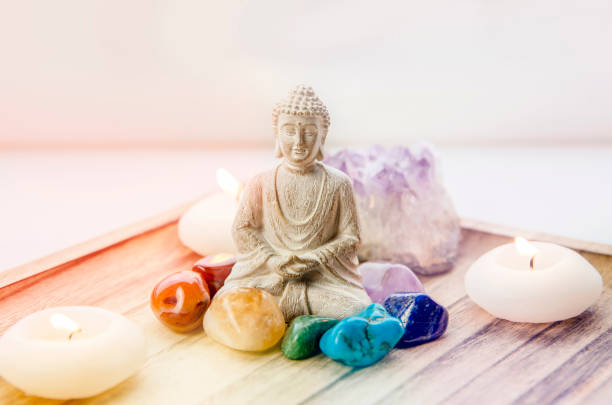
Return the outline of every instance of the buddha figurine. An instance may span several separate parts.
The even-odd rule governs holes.
[[[359,313],[371,302],[362,285],[361,277],[357,270],[357,252],[360,241],[358,220],[351,181],[347,175],[322,163],[324,144],[330,122],[328,111],[311,87],[299,85],[273,110],[273,126],[275,134],[276,154],[281,160],[273,169],[254,176],[244,188],[232,232],[238,252],[237,261],[219,294],[235,287],[251,287],[265,290],[275,297],[287,322],[300,315],[310,314],[341,319]]]

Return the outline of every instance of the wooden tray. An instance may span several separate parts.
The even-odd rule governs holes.
[[[451,273],[434,277],[421,277],[428,294],[451,311],[448,331],[439,340],[409,349],[395,350],[374,366],[363,369],[351,369],[320,355],[304,361],[291,361],[283,357],[278,348],[259,354],[234,351],[212,341],[201,330],[187,335],[173,333],[161,325],[149,310],[149,294],[159,278],[171,272],[189,269],[199,257],[178,242],[176,220],[183,211],[183,207],[29,264],[0,274],[0,333],[25,315],[49,306],[68,305],[95,305],[125,314],[144,329],[148,339],[148,360],[140,372],[115,388],[95,397],[70,403],[170,404],[239,403],[291,404],[296,403],[451,403],[455,404],[558,403],[612,403],[612,247],[518,231],[465,220],[458,262]],[[553,241],[578,249],[604,276],[604,293],[594,306],[576,318],[550,324],[518,324],[496,319],[478,307],[466,296],[463,279],[468,266],[484,252],[511,239],[496,233]],[[58,403],[62,402],[28,397],[0,379],[0,404]]]

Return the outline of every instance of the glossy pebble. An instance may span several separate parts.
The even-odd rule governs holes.
[[[390,314],[400,319],[405,328],[403,335],[398,343],[396,347],[403,348],[414,346],[434,340],[440,337],[446,330],[448,323],[449,315],[447,309],[438,304],[426,294],[418,293],[396,293],[388,297],[385,301],[384,306]]]
[[[205,257],[196,262],[193,266],[193,270],[201,274],[203,278],[207,283],[209,288],[211,298],[213,298],[218,290],[224,285],[225,280],[229,275],[236,261],[236,256],[232,254],[226,254],[222,253]]]
[[[383,304],[384,300],[390,295],[397,292],[424,292],[423,286],[411,269],[401,264],[370,262],[365,262],[358,267],[363,280],[363,285],[372,302]]]
[[[283,315],[274,297],[264,290],[245,287],[238,287],[216,296],[213,300],[204,318],[204,328],[207,335],[218,342],[235,349],[247,351],[263,351],[275,345],[282,338],[286,328]]]
[[[398,319],[391,316],[381,304],[370,304],[364,311],[356,315],[346,318],[327,331],[320,340],[320,347],[325,355],[348,366],[359,367],[364,367],[375,363],[387,354],[397,343],[404,332],[404,327]]]
[[[208,287],[206,283],[199,274],[191,271],[183,271],[171,274],[159,281],[153,290],[150,299],[150,307],[155,316],[166,326],[177,332],[188,332],[198,328],[202,325],[202,319],[204,314],[210,303],[210,297]]]
[[[287,358],[295,360],[304,359],[312,356],[316,354],[320,351],[319,346],[320,339],[325,332],[339,322],[338,319],[322,317],[311,315],[304,315],[296,318],[291,322],[290,326],[283,339],[281,348],[283,353]]]

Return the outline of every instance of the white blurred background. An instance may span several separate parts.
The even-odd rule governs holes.
[[[338,143],[427,139],[432,141],[462,143],[608,141],[612,132],[612,4],[609,0],[565,1],[540,0],[400,1],[214,1],[76,0],[42,1],[4,1],[0,21],[1,142],[23,145],[65,144],[196,144],[246,142],[259,145],[270,139],[270,106],[300,81],[312,85],[329,107],[333,117],[333,141]]]
[[[536,0],[402,1],[234,1],[0,0],[0,214],[1,269],[16,265],[186,201],[214,188],[214,168],[223,164],[243,178],[270,164],[272,143],[270,111],[274,103],[297,83],[311,84],[329,108],[332,118],[328,144],[338,147],[376,143],[407,145],[420,139],[434,143],[440,150],[448,187],[461,215],[508,225],[612,244],[612,162],[612,2],[605,0],[565,1]]]

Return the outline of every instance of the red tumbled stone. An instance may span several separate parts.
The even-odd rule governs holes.
[[[199,273],[208,284],[211,298],[215,295],[218,290],[223,286],[225,280],[229,275],[236,261],[235,255],[222,253],[205,257],[196,262],[193,267],[193,270]]]

